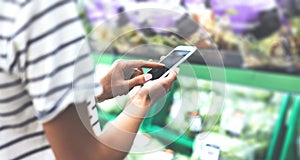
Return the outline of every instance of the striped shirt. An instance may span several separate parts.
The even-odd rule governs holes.
[[[91,124],[100,131],[93,94],[89,89],[79,89],[88,84],[93,84],[93,73],[92,61],[88,55],[88,48],[84,47],[84,31],[74,2],[66,0],[0,0],[0,159],[35,159],[40,160],[55,159],[52,151],[44,134],[42,124],[53,119],[69,105],[78,102],[88,102],[90,114]]]

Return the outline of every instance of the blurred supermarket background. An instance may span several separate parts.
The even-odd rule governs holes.
[[[293,160],[300,159],[300,96],[300,0],[251,0],[247,1],[235,0],[81,0],[78,5],[86,31],[89,33],[88,39],[93,50],[92,56],[99,74],[118,58],[141,59],[152,59],[157,60],[173,48],[179,45],[196,45],[200,52],[187,60],[196,74],[190,77],[187,68],[183,68],[173,89],[162,102],[158,102],[149,113],[154,115],[146,118],[140,130],[141,133],[133,147],[141,148],[140,153],[131,152],[126,159],[131,160],[149,159],[208,160]],[[120,113],[129,96],[122,96],[98,104],[99,116],[102,127]],[[211,72],[224,74],[226,79],[212,78]],[[142,148],[160,148],[154,151],[145,153]],[[222,88],[217,86],[225,86],[227,94],[224,94]],[[212,106],[216,107],[213,111]]]

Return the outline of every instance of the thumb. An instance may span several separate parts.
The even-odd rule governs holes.
[[[129,81],[129,87],[131,88],[135,86],[144,84],[145,83],[151,79],[152,77],[152,75],[150,74],[142,74],[144,75],[140,75],[133,78],[127,81]]]

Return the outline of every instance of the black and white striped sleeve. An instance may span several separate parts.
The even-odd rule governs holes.
[[[85,45],[84,38],[85,40],[84,32],[76,6],[73,0],[52,0],[50,1],[33,1],[22,9],[17,18],[13,29],[14,33],[10,38],[10,53],[8,59],[9,67],[9,71],[21,77],[25,84],[27,90],[32,99],[33,104],[35,108],[36,115],[41,122],[47,122],[51,120],[64,110],[68,106],[73,103],[94,101],[93,89],[84,89],[79,92],[73,93],[76,87],[80,89],[88,84],[94,84],[93,76],[94,72],[93,67],[93,63],[88,54],[89,50]]]

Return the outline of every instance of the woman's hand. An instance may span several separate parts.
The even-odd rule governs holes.
[[[166,77],[162,77],[158,79],[151,81],[147,82],[136,94],[129,102],[132,105],[136,107],[144,107],[148,108],[152,106],[156,101],[166,95],[171,89],[173,85],[174,80],[175,81],[179,70],[177,69],[175,70],[170,70],[168,75]]]
[[[98,101],[102,101],[108,99],[121,95],[127,94],[132,88],[139,85],[143,85],[144,83],[148,81],[152,78],[152,74],[144,74],[142,68],[146,68],[159,67],[164,66],[164,65],[160,63],[138,60],[118,60],[114,62],[112,66],[109,70],[100,81],[101,86],[102,85],[103,89],[103,93],[100,95],[96,96],[96,97]]]

